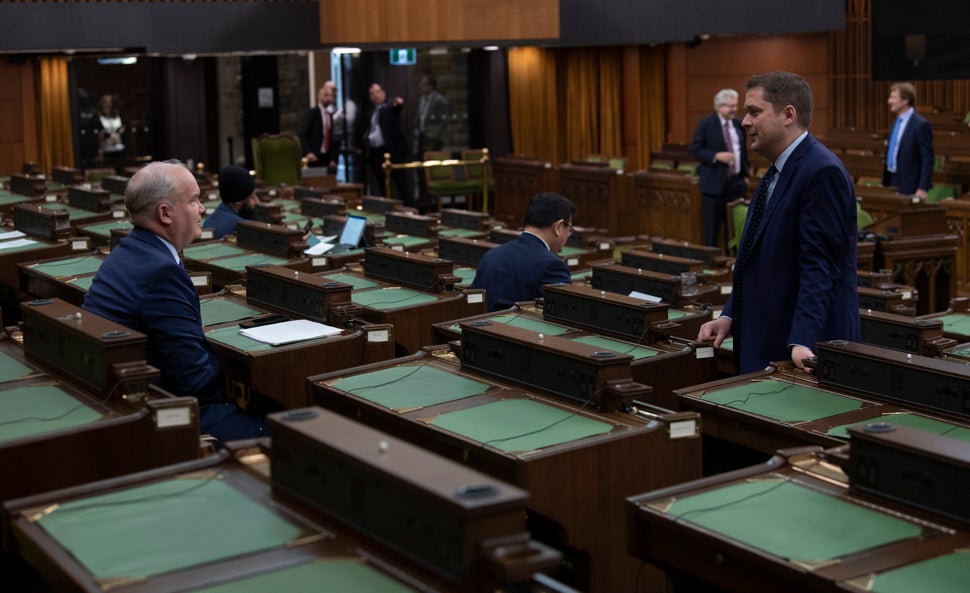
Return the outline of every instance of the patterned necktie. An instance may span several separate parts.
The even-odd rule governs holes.
[[[740,251],[735,264],[733,290],[733,314],[732,331],[737,338],[740,334],[743,298],[743,274],[745,265],[753,246],[755,236],[760,225],[768,199],[768,190],[777,171],[775,166],[771,165],[763,177],[755,200],[751,207],[751,215],[745,228]]]
[[[895,121],[889,137],[887,152],[887,170],[892,173],[896,173],[896,153],[897,137],[900,125],[901,118],[897,117]]]

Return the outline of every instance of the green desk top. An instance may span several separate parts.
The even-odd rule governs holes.
[[[970,550],[960,550],[951,553],[875,575],[869,589],[870,593],[911,593],[917,591],[923,591],[937,593],[966,593],[970,579]]]
[[[71,276],[76,276],[86,274],[92,274],[98,270],[103,261],[101,257],[92,255],[67,258],[34,264],[30,268],[40,273],[57,278]]]
[[[566,257],[578,255],[582,254],[586,254],[589,250],[574,247],[570,246],[565,246],[559,251],[558,255],[561,257]]]
[[[476,274],[476,269],[468,267],[456,267],[453,273],[461,279],[460,284],[465,285],[470,285],[473,281]]]
[[[492,385],[425,365],[400,365],[339,379],[334,383],[332,387],[396,411],[405,411],[422,408],[485,393]]]
[[[847,427],[852,426],[860,426],[872,422],[886,422],[921,430],[940,436],[944,436],[970,443],[970,429],[959,425],[906,412],[907,413],[897,413],[883,414],[876,418],[869,419],[862,423],[857,423],[846,424],[831,428],[827,434],[842,438],[848,438]]]
[[[583,281],[588,278],[591,278],[592,274],[592,270],[590,269],[581,271],[571,274],[571,278],[573,282],[582,283],[579,281]]]
[[[111,213],[105,212],[95,212],[75,207],[68,204],[60,204],[59,207],[67,210],[69,214],[69,219],[73,225],[76,222],[93,218],[104,216]]]
[[[35,199],[35,198],[14,193],[4,190],[0,190],[0,205],[9,205],[21,203]]]
[[[460,228],[449,227],[440,229],[438,233],[439,237],[471,237],[482,236],[486,233],[480,230],[476,230]]]
[[[954,348],[946,352],[953,355],[966,358],[970,358],[970,346],[962,348]]]
[[[95,275],[86,275],[75,278],[66,281],[66,285],[67,284],[77,287],[85,292],[89,291],[92,284],[94,280]]]
[[[508,399],[439,415],[432,420],[431,424],[477,442],[514,454],[524,454],[552,446],[610,432],[614,428],[610,424],[529,399]]]
[[[208,340],[221,343],[247,353],[262,352],[280,349],[290,347],[302,346],[320,343],[328,338],[320,338],[296,342],[275,346],[251,338],[240,333],[241,328],[236,325],[206,331],[206,336]]]
[[[204,327],[206,326],[239,321],[252,318],[261,315],[263,312],[240,303],[233,301],[217,297],[204,299],[200,301],[201,309],[202,323]]]
[[[218,258],[207,262],[209,265],[238,272],[245,271],[246,266],[266,264],[273,265],[283,265],[289,262],[289,260],[272,255],[257,253],[249,253],[241,255]]]
[[[197,590],[195,593],[260,593],[275,592],[298,593],[342,592],[391,593],[409,593],[413,590],[391,579],[362,561],[351,558],[332,558],[278,570],[214,587]]]
[[[0,383],[20,380],[28,375],[37,372],[4,352],[0,352]]]
[[[304,223],[305,224],[309,217],[308,216],[297,211],[283,211],[282,224],[285,226],[289,224],[298,224],[301,229]]]
[[[632,355],[635,361],[656,356],[661,352],[655,349],[608,338],[596,336],[583,336],[585,337],[574,338],[573,341],[592,346],[603,350]]]
[[[573,330],[573,328],[518,314],[503,314],[488,318],[488,320],[494,323],[498,323],[542,333],[546,335],[555,336],[559,336]],[[455,331],[460,331],[460,327],[457,325],[454,326]]]
[[[816,420],[859,409],[863,402],[805,385],[770,379],[743,383],[726,389],[711,391],[704,394],[701,399],[708,402],[752,413],[782,422],[795,423]]]
[[[183,255],[185,259],[189,259],[202,261],[220,257],[225,257],[243,254],[245,250],[236,247],[225,243],[212,243],[188,247],[183,250]]]
[[[811,565],[870,549],[903,539],[919,537],[920,527],[886,513],[882,513],[790,482],[780,478],[739,483],[675,500],[667,512],[681,521],[689,522],[770,554],[795,562]]]
[[[727,350],[733,351],[733,336],[729,336],[722,341],[721,348]]]
[[[382,241],[387,245],[400,245],[406,247],[411,247],[417,245],[426,243],[431,241],[430,238],[405,235],[398,235],[386,237]]]
[[[81,402],[59,388],[51,385],[31,385],[0,392],[0,442],[4,442],[12,439],[40,434],[55,430],[88,424],[101,418],[102,414]]]
[[[386,219],[385,213],[370,212],[353,210],[347,213],[352,214],[359,216],[363,216],[367,219],[368,223],[372,223],[376,224],[383,225]]]
[[[351,285],[353,290],[357,290],[375,287],[380,283],[358,275],[343,273],[332,273],[323,275],[321,276],[327,279]]]
[[[122,219],[120,220],[113,220],[106,222],[87,225],[81,230],[91,234],[106,238],[110,238],[111,232],[113,230],[123,230],[132,229],[133,226],[129,219]]]
[[[684,317],[685,313],[681,311],[669,308],[668,309],[668,321],[673,321]]]
[[[944,315],[938,318],[943,322],[944,332],[949,332],[964,335],[970,335],[970,315],[959,313],[957,314],[950,314]]]
[[[189,477],[168,480],[112,493],[66,502],[40,520],[39,524],[97,579],[120,579],[145,577],[285,545],[303,534],[300,527],[271,512],[270,508],[256,502],[221,481],[215,473],[210,477]]]
[[[14,240],[0,241],[0,255],[6,254],[17,253],[33,250],[42,247],[50,246],[49,244],[40,242],[26,237],[15,239],[17,241],[27,241],[29,243],[13,247],[5,247],[5,245],[11,244]]]
[[[351,293],[352,302],[363,306],[381,310],[386,310],[433,302],[440,299],[435,295],[405,288],[390,287],[363,291],[356,291]]]

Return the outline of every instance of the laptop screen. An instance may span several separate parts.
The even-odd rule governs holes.
[[[364,231],[367,220],[365,217],[349,215],[337,243],[349,245],[358,246]]]

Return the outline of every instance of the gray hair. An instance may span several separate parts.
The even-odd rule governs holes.
[[[152,162],[144,166],[132,176],[128,183],[125,194],[125,205],[133,222],[141,222],[148,213],[159,203],[170,203],[178,189],[175,177],[171,173],[171,166],[186,167],[183,163],[175,158],[162,162]]]
[[[715,96],[714,99],[714,109],[716,110],[722,105],[727,103],[729,99],[737,100],[739,95],[737,91],[733,89],[726,89],[728,88],[720,90]]]

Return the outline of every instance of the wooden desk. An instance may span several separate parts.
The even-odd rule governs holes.
[[[622,215],[617,233],[622,235],[631,234],[644,234],[697,243],[702,243],[702,198],[696,177],[680,173],[668,172],[639,171],[630,175],[633,182],[633,188],[627,199],[620,202]]]

